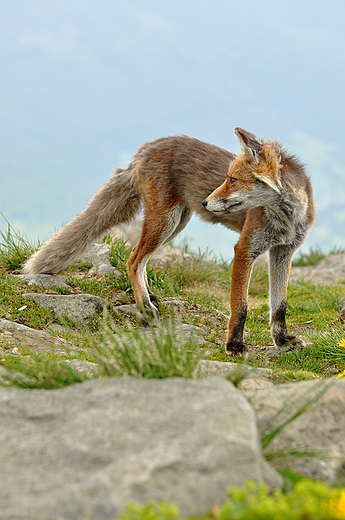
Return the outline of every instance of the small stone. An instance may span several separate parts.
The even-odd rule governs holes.
[[[124,314],[133,317],[137,320],[138,320],[140,324],[145,325],[147,324],[147,320],[143,314],[138,310],[135,304],[126,304],[128,305],[124,305],[114,306],[113,309],[117,314]]]

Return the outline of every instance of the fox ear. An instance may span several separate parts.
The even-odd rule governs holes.
[[[258,142],[257,137],[253,134],[237,126],[234,131],[236,136],[239,141],[241,148],[242,152],[246,154],[246,156],[256,164],[259,164],[260,160],[259,156],[263,151],[263,146]]]

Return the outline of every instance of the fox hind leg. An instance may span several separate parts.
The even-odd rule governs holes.
[[[165,238],[155,251],[160,247],[166,244],[174,239],[187,225],[191,219],[193,215],[193,211],[188,208],[184,207],[181,209],[179,206],[175,211],[173,217],[169,219],[171,225],[166,229]],[[158,297],[151,291],[148,283],[147,276],[147,271],[146,268],[144,273],[145,277],[146,285],[150,300],[156,307],[158,307],[159,301]],[[176,228],[174,229],[176,222],[178,222]],[[173,230],[171,234],[169,236],[169,231]]]
[[[147,262],[155,251],[161,246],[176,236],[188,223],[192,215],[191,211],[180,205],[177,205],[169,211],[162,215],[147,212],[143,225],[142,234],[137,245],[134,247],[128,262],[128,271],[133,287],[136,303],[139,310],[144,310],[157,317],[159,316],[158,307],[158,298],[150,290],[148,285],[146,269]]]
[[[287,289],[291,266],[292,258],[294,250],[286,246],[276,246],[269,249],[269,268],[270,290],[270,318],[271,332],[275,345],[279,347],[287,343],[291,343],[295,348],[299,346],[304,346],[304,342],[295,337],[288,334],[286,323]]]

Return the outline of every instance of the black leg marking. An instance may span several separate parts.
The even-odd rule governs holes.
[[[227,355],[234,356],[241,356],[249,351],[248,347],[243,343],[243,335],[244,327],[247,315],[247,305],[245,304],[242,309],[240,319],[233,329],[231,336],[226,345],[225,351]]]

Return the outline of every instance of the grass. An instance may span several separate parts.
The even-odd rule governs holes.
[[[309,345],[302,351],[288,352],[270,360],[265,355],[263,346],[272,344],[269,327],[268,282],[267,269],[259,265],[254,265],[249,292],[249,308],[245,331],[245,342],[250,348],[250,355],[246,362],[254,367],[268,367],[273,369],[273,380],[281,382],[331,376],[345,371],[345,347],[338,345],[344,334],[343,326],[338,320],[336,309],[337,303],[343,292],[342,286],[314,286],[308,283],[290,284],[288,291],[287,323],[290,331],[303,337]],[[148,278],[151,289],[163,301],[168,298],[177,298],[184,302],[179,308],[177,317],[186,323],[203,328],[208,343],[202,352],[205,358],[220,361],[230,361],[224,350],[229,302],[229,293],[232,265],[224,260],[212,261],[209,254],[195,256],[182,263],[174,262],[167,268],[148,266]],[[56,324],[65,325],[59,318],[21,295],[29,290],[26,282],[12,276],[36,247],[8,224],[8,233],[2,236],[0,280],[0,317],[37,329],[49,329]],[[113,305],[134,304],[134,295],[126,270],[126,264],[131,251],[128,244],[119,238],[112,242],[108,235],[103,241],[111,244],[111,262],[123,275],[117,280],[111,275],[89,275],[89,265],[81,263],[74,265],[65,274],[72,293],[87,293],[102,297],[108,301],[108,315],[120,331],[130,331],[135,338],[136,319],[114,314]],[[96,317],[85,330],[72,323],[58,334],[80,349],[74,354],[82,359],[91,360],[92,356],[87,350],[91,337],[99,345],[104,334],[110,334],[109,329],[103,330],[102,317]],[[11,356],[11,344],[6,336],[0,335],[0,345],[7,359]],[[67,291],[52,287],[46,290],[30,285],[29,292],[48,292],[52,294],[61,294]],[[161,312],[165,320],[173,319],[174,310],[172,306],[161,305]],[[313,262],[321,250],[317,248],[303,255],[303,262]],[[168,331],[167,342],[173,342],[172,331]],[[157,341],[161,341],[163,332],[159,329]],[[17,368],[25,373],[24,364]]]
[[[19,270],[21,266],[33,253],[38,247],[40,243],[35,243],[28,240],[26,236],[14,230],[10,224],[0,212],[1,216],[6,220],[7,226],[7,233],[0,231],[0,266],[11,272]]]
[[[114,324],[113,319],[103,324],[102,339],[102,345],[97,345],[95,341],[89,351],[101,368],[104,375],[111,376],[128,375],[140,378],[156,378],[177,377],[192,378],[197,377],[197,367],[200,356],[197,336],[193,334],[187,339],[183,331],[174,321],[159,323],[145,331],[134,328],[126,332]]]
[[[327,256],[332,255],[343,253],[345,252],[344,248],[336,247],[332,248],[327,254],[319,247],[311,247],[308,252],[299,252],[295,257],[293,261],[293,266],[297,266],[314,265]]]

